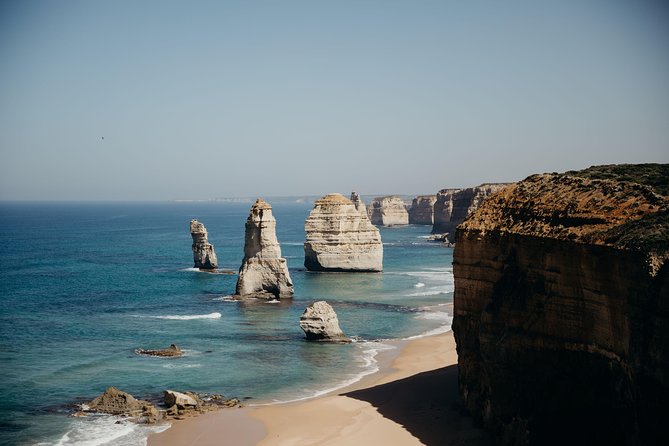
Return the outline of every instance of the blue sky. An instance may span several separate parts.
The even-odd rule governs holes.
[[[5,1],[0,2],[0,199],[137,200],[346,193],[354,189],[364,194],[431,193],[441,188],[518,180],[534,173],[582,168],[595,164],[631,162],[669,162],[669,9],[660,1],[349,1],[238,1],[196,2],[140,1]]]

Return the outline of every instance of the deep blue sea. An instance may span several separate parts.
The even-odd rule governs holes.
[[[234,292],[237,275],[207,274],[193,269],[189,223],[193,217],[204,223],[223,269],[238,270],[243,256],[244,224],[252,203],[200,202],[132,203],[0,203],[0,444],[110,444],[129,445],[144,444],[148,431],[162,428],[142,427],[126,423],[116,424],[113,417],[70,417],[72,404],[93,398],[112,385],[141,398],[155,398],[165,389],[201,391],[242,398],[249,404],[305,398],[347,384],[376,369],[375,353],[389,346],[383,342],[448,330],[453,287],[451,248],[425,240],[432,227],[415,225],[381,229],[384,251],[384,273],[313,273],[303,270],[304,222],[313,204],[270,200],[277,220],[277,235],[295,287],[295,298],[275,303],[254,300],[233,302],[228,296]],[[343,332],[359,341],[351,344],[306,343],[298,321],[306,305],[317,300],[327,300],[336,310]],[[169,359],[136,356],[134,348],[164,348],[175,342],[187,353],[181,358]]]

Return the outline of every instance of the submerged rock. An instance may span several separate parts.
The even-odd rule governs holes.
[[[175,344],[171,344],[168,348],[164,349],[155,350],[151,350],[139,348],[135,349],[135,353],[141,355],[160,357],[179,357],[183,355],[182,350]]]
[[[412,204],[409,210],[409,224],[426,225],[432,225],[434,220],[434,205],[437,199],[436,195],[424,195],[422,196],[418,196],[412,200]]]
[[[293,286],[288,269],[286,259],[281,256],[281,251],[276,235],[276,220],[272,213],[272,207],[262,199],[258,199],[251,208],[249,216],[246,222],[244,258],[239,270],[239,276],[236,288],[236,295],[243,296],[270,298],[280,298],[293,297]]]
[[[305,222],[306,240],[304,245],[305,255],[305,267],[312,271],[340,271],[373,272],[382,270],[383,249],[379,230],[369,220],[366,215],[362,214],[352,201],[338,193],[327,195],[316,201],[313,209]]]
[[[190,223],[190,230],[193,242],[192,247],[194,262],[194,268],[209,270],[215,269],[218,267],[217,258],[213,246],[208,241],[208,234],[204,225],[193,218]]]
[[[585,171],[534,175],[493,195],[459,227],[453,262],[455,283],[453,332],[457,343],[460,392],[467,411],[496,434],[496,444],[579,444],[636,445],[669,444],[669,432],[666,428],[666,403],[669,399],[669,198],[661,195],[669,190],[669,165],[596,166]]]
[[[339,326],[337,315],[332,307],[325,301],[317,301],[308,306],[304,311],[300,318],[300,327],[305,333],[307,340],[350,342],[350,339],[345,336]]]
[[[371,219],[372,224],[386,226],[401,225],[405,225],[409,223],[409,216],[406,207],[402,198],[396,195],[391,196],[377,197],[373,199],[368,210],[370,221]]]

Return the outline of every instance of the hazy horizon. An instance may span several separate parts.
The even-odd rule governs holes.
[[[470,187],[481,183],[517,181],[535,173],[580,169],[599,164],[669,162],[669,7],[658,1],[585,1],[543,2],[367,1],[363,2],[257,1],[184,2],[10,1],[0,5],[0,200],[157,201],[224,197],[313,196],[355,190],[365,196],[430,194],[447,187]]]

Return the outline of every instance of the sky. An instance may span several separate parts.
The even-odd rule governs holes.
[[[0,0],[0,200],[157,200],[321,194],[355,190],[366,195],[395,194],[428,194],[447,187],[465,187],[487,182],[517,181],[535,173],[581,169],[595,164],[669,162],[669,6],[658,0],[378,1],[76,1]]]

